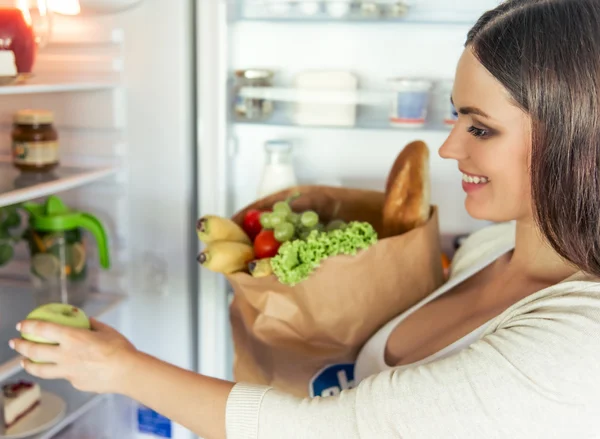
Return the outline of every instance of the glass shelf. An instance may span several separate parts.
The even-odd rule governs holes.
[[[20,173],[7,158],[1,157],[0,163],[0,207],[27,201],[83,186],[117,173],[117,167],[102,167],[97,168],[60,166],[55,171],[43,174],[29,173]]]
[[[252,102],[269,101],[273,103],[274,110],[271,115],[260,120],[250,120],[235,116],[232,123],[243,125],[293,127],[302,128],[392,130],[399,132],[441,132],[449,133],[453,125],[444,124],[445,116],[444,109],[449,109],[449,104],[445,96],[438,90],[431,93],[427,119],[425,125],[411,125],[397,126],[390,124],[389,115],[394,94],[393,90],[343,90],[309,89],[274,87],[244,87],[239,90],[238,95],[241,99],[248,99],[248,105],[253,106]],[[342,118],[350,120],[347,116],[348,109],[355,111],[354,123],[338,125],[314,122],[319,117],[311,117],[311,123],[305,124],[299,124],[294,116],[296,106],[300,103],[310,105],[311,113],[318,111],[325,117],[331,116],[331,112],[340,112]]]
[[[495,0],[481,0],[481,7],[475,8],[462,8],[454,2],[437,0],[264,0],[240,0],[237,4],[237,8],[232,15],[232,20],[251,21],[296,22],[366,22],[415,23],[471,25],[477,20],[484,10],[496,6]]]
[[[235,119],[231,122],[236,125],[247,126],[263,126],[286,127],[301,129],[328,129],[351,130],[384,130],[395,131],[399,133],[422,133],[431,132],[448,134],[453,127],[431,121],[426,122],[425,126],[405,127],[399,127],[391,125],[387,119],[385,114],[381,117],[377,117],[372,114],[363,114],[359,112],[355,124],[350,126],[318,125],[319,124],[303,125],[299,125],[294,122],[289,114],[282,112],[276,112],[270,118],[259,121],[254,121]]]
[[[46,82],[36,82],[32,80],[32,81],[26,83],[14,85],[8,85],[0,86],[0,95],[16,95],[35,94],[54,93],[77,92],[86,92],[110,90],[116,89],[117,85],[113,83],[99,82],[58,82],[54,83]]]

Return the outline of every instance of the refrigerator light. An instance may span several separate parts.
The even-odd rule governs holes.
[[[53,12],[64,15],[78,15],[81,11],[79,0],[50,0],[49,7]]]

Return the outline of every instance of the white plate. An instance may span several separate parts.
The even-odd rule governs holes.
[[[0,432],[0,438],[5,439],[13,439],[24,438],[41,432],[50,428],[64,418],[67,406],[64,400],[58,396],[50,392],[42,391],[40,404],[28,414],[3,433]]]

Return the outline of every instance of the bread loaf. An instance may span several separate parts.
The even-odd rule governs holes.
[[[382,234],[383,238],[404,233],[423,224],[430,218],[430,186],[429,163],[429,151],[427,145],[421,141],[414,141],[405,146],[396,159],[388,176],[386,184],[386,196],[383,211],[383,227]]]

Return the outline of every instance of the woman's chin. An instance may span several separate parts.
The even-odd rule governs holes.
[[[490,209],[490,207],[478,202],[467,196],[465,203],[465,207],[469,215],[473,218],[478,220],[491,221],[498,221],[494,218],[495,216],[493,210],[495,209]]]
[[[501,206],[495,206],[488,204],[477,202],[469,197],[467,197],[465,201],[465,207],[469,216],[475,219],[497,223],[510,221],[517,219],[515,215],[510,215],[508,211]]]

